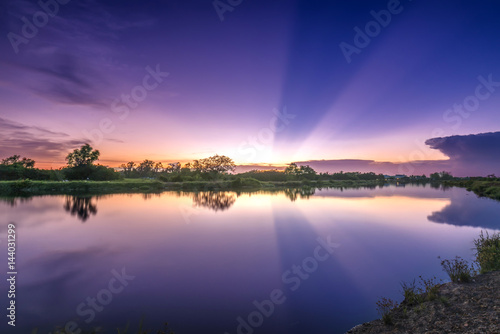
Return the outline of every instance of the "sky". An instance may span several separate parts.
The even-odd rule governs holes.
[[[490,158],[500,153],[498,143],[500,127],[500,3],[496,1],[397,1],[243,0],[141,1],[53,0],[31,1],[5,0],[0,6],[0,159],[15,154],[35,159],[38,167],[57,168],[64,165],[67,153],[87,142],[101,152],[100,163],[115,167],[127,161],[140,161],[185,162],[218,154],[229,155],[237,164],[281,166],[293,161],[326,161],[330,162],[351,161],[405,165],[408,173],[420,173],[422,164],[430,165],[429,169],[445,167],[466,174],[500,173],[498,161]],[[481,154],[472,154],[478,137],[483,138]],[[346,168],[359,168],[354,162]]]

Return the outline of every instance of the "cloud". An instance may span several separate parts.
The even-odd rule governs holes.
[[[130,69],[123,51],[132,30],[151,28],[158,20],[138,11],[129,13],[118,11],[112,6],[92,0],[84,0],[79,2],[61,6],[57,15],[49,20],[28,43],[19,45],[19,54],[15,54],[10,43],[0,43],[0,69],[3,85],[8,86],[37,95],[55,103],[94,107],[108,109],[116,93],[116,88],[123,81],[118,78],[124,69]],[[41,9],[36,2],[16,1],[8,0],[0,6],[5,8],[0,15],[3,22],[0,26],[0,32],[21,34],[23,24],[22,17],[30,18]]]
[[[481,159],[492,160],[490,159],[500,160],[500,132],[492,132],[488,133],[474,134],[462,136],[454,136],[428,139],[425,143],[434,149],[438,149],[444,154],[448,156],[452,159],[460,160],[477,159]]]
[[[24,73],[16,72],[16,76],[10,77],[10,82],[19,87],[25,87],[38,96],[57,103],[98,107],[105,108],[109,108],[109,100],[104,92],[106,92],[105,87],[107,80],[80,57],[54,47],[48,47],[32,52],[28,61],[20,62],[4,62],[5,65],[16,68]],[[31,59],[36,57],[36,62]]]
[[[4,118],[0,118],[0,157],[7,157],[15,154],[19,154],[33,159],[41,158],[47,161],[54,160],[63,160],[63,156],[69,151],[85,143],[85,140],[71,139],[68,134],[60,132],[56,132],[37,126],[31,126],[16,122],[11,121]]]
[[[435,138],[429,139],[425,143],[434,149],[440,150],[444,154],[450,157],[450,163],[454,172],[458,174],[463,174],[471,176],[476,175],[483,175],[500,172],[500,132],[485,133]]]
[[[418,175],[424,174],[428,175],[437,171],[448,170],[450,166],[448,160],[433,160],[411,161],[410,163],[386,162],[379,162],[372,160],[348,159],[344,159],[340,160],[314,160],[295,162],[300,165],[309,165],[318,172],[338,172],[342,171],[347,172],[374,172],[378,174],[382,174],[393,175],[397,174]]]

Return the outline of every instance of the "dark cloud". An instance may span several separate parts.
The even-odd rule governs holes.
[[[55,132],[45,129],[41,127],[33,126],[29,126],[19,123],[8,120],[0,117],[0,132],[11,132],[11,135],[17,136],[24,135],[28,132],[34,131],[36,133],[49,135],[63,137],[68,137],[68,134],[61,132]]]
[[[36,159],[40,156],[47,160],[61,160],[67,152],[85,143],[85,140],[71,139],[68,134],[60,132],[55,132],[39,127],[26,125],[8,120],[0,117],[0,157],[6,157],[17,154]]]
[[[156,24],[157,20],[140,12],[122,12],[103,3],[92,0],[84,0],[59,6],[58,14],[50,19],[27,44],[19,44],[19,53],[15,53],[9,41],[0,44],[0,69],[3,73],[2,80],[8,85],[22,91],[28,91],[55,103],[94,107],[108,109],[116,94],[117,80],[120,70],[130,68],[123,56],[123,48],[113,48],[126,40],[131,29],[147,28]],[[0,7],[4,9],[0,15],[3,22],[0,26],[0,32],[21,34],[23,24],[22,17],[30,19],[41,9],[36,2],[16,1],[7,0]]]
[[[484,175],[494,173],[500,174],[500,132],[485,133],[457,136],[434,138],[425,141],[431,148],[439,150],[444,154],[450,157],[450,163],[452,167],[452,171],[458,174],[471,176],[476,175]]]
[[[106,79],[101,75],[86,62],[79,57],[56,47],[48,47],[35,51],[24,62],[7,62],[4,64],[22,71],[22,76],[17,71],[17,76],[10,79],[11,83],[19,87],[28,88],[33,93],[41,97],[57,103],[98,107],[105,108],[109,108],[109,98],[105,92]],[[36,57],[36,62],[32,59]]]

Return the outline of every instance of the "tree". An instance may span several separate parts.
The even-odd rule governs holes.
[[[180,172],[181,168],[181,166],[180,162],[175,162],[177,163],[169,163],[167,167],[168,172],[175,173],[176,173]]]
[[[441,181],[442,180],[452,180],[453,178],[452,174],[450,172],[442,171],[440,174]]]
[[[235,171],[235,165],[232,159],[228,157],[223,155],[219,156],[220,155],[215,155],[208,158],[193,161],[192,168],[200,172],[205,173],[224,173],[230,171]]]
[[[126,174],[127,174],[131,173],[136,165],[136,163],[132,161],[129,162],[125,164],[120,165],[120,166]]]
[[[315,170],[308,165],[302,165],[301,167],[300,165],[300,170],[301,174],[306,176],[313,177],[317,174]]]
[[[149,175],[152,170],[153,172],[154,164],[155,164],[154,161],[153,161],[146,159],[144,161],[140,163],[136,170],[138,171],[141,176],[148,176],[148,173]]]
[[[436,173],[438,172],[430,174],[430,179],[433,180],[452,180],[453,178],[453,177],[450,172],[443,171],[439,173]]]
[[[125,164],[121,164],[120,167],[123,171],[123,174],[127,177],[131,177],[133,173],[135,170],[136,163],[132,161],[130,161]]]
[[[157,162],[154,166],[154,172],[157,173],[164,168],[162,162]]]
[[[100,153],[98,150],[94,150],[89,144],[84,144],[80,149],[76,149],[71,153],[68,154],[66,158],[68,166],[70,167],[89,166],[93,165],[94,162],[98,160]]]
[[[285,174],[289,175],[298,176],[302,174],[302,170],[298,167],[296,163],[290,163],[285,170]]]
[[[35,162],[34,160],[24,157],[20,160],[20,155],[13,155],[13,156],[3,159],[1,164],[4,165],[18,167],[16,166],[27,168],[34,168]]]

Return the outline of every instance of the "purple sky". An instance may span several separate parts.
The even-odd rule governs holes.
[[[460,174],[495,172],[500,164],[487,160],[499,152],[496,135],[486,137],[479,161],[481,166],[467,166],[468,157],[455,157],[457,141],[449,140],[447,148],[425,145],[430,138],[495,132],[500,130],[500,20],[500,5],[495,1],[439,1],[282,1],[242,0],[238,6],[230,6],[226,0],[218,1],[218,11],[212,1],[70,1],[66,4],[46,0],[48,11],[57,11],[54,16],[45,14],[37,1],[7,1],[0,3],[0,158],[15,154],[35,158],[38,167],[60,167],[69,151],[87,141],[101,152],[101,163],[112,166],[131,160],[186,161],[223,153],[241,164],[284,164],[292,161],[358,159],[397,163],[416,160],[452,160],[463,165]],[[469,145],[469,138],[459,145]]]

